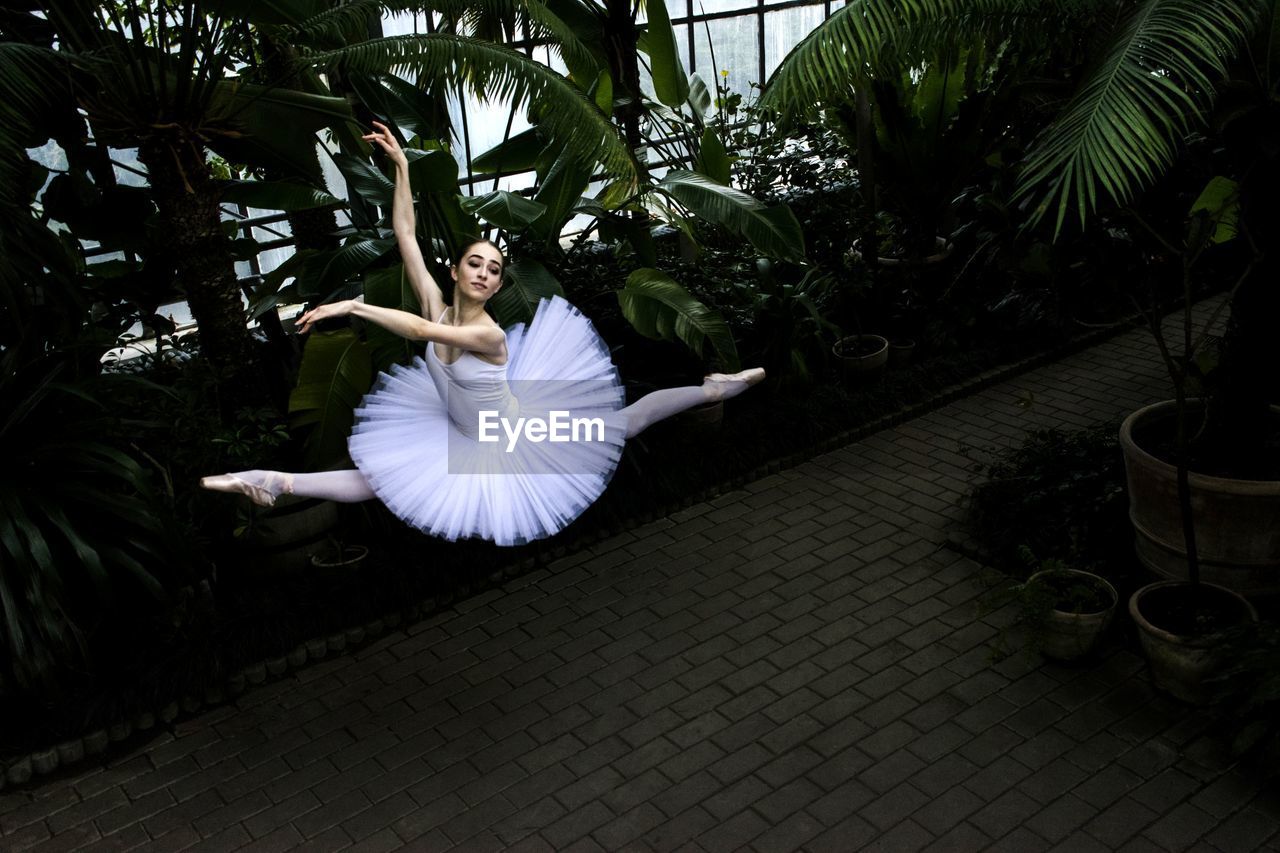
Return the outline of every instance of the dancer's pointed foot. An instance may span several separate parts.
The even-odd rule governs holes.
[[[204,488],[215,491],[247,495],[256,505],[267,507],[273,506],[277,497],[283,493],[291,494],[293,490],[293,478],[291,474],[276,472],[242,472],[238,474],[227,474],[202,478],[199,484]]]
[[[704,381],[713,383],[724,382],[743,382],[750,386],[757,384],[765,379],[765,370],[761,367],[747,369],[733,374],[714,373],[707,376]]]
[[[732,374],[713,373],[705,377],[703,385],[704,393],[710,401],[729,399],[746,390],[750,387],[762,381],[765,377],[765,369],[757,367]]]

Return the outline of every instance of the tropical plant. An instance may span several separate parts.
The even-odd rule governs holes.
[[[1070,31],[1069,26],[1107,21],[1111,25],[1071,96],[1030,148],[1020,180],[1019,197],[1031,202],[1032,225],[1048,215],[1059,233],[1071,215],[1080,226],[1105,203],[1124,205],[1169,167],[1182,135],[1202,120],[1214,96],[1215,80],[1225,76],[1228,61],[1273,3],[1244,0],[1207,4],[1191,0],[1129,0],[1120,6],[1091,0],[1059,0],[1050,4],[1018,0],[853,0],[817,27],[788,54],[768,82],[761,103],[785,116],[826,104],[847,105],[889,71],[920,66],[940,46],[963,44],[983,35],[988,42],[1043,43],[1047,33]]]

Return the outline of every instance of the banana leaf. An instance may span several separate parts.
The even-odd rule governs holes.
[[[624,287],[616,292],[623,315],[638,332],[652,339],[682,342],[699,357],[704,357],[705,345],[710,344],[716,358],[727,372],[739,370],[739,361],[730,327],[718,313],[695,298],[676,282],[660,271],[650,268],[641,268],[631,273]]]
[[[374,377],[373,364],[369,349],[351,329],[311,333],[305,346],[297,384],[289,399],[290,426],[295,435],[303,436],[302,444],[305,464],[310,470],[325,470],[340,466],[347,458],[346,442],[354,421],[354,411],[361,399],[371,388]]]
[[[496,321],[505,328],[516,323],[532,321],[538,302],[557,295],[563,296],[564,292],[558,280],[540,262],[530,259],[520,259],[508,265],[504,274],[504,285],[489,301]]]

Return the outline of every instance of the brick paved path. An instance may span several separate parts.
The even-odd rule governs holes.
[[[598,849],[913,850],[1276,850],[1280,793],[1229,762],[1200,715],[1152,693],[1139,657],[1120,648],[1089,669],[1034,663],[1021,655],[991,666],[986,645],[998,617],[977,612],[976,564],[944,548],[973,475],[960,446],[991,447],[1014,443],[1033,425],[1087,425],[1164,396],[1165,382],[1146,333],[1139,330],[556,563],[354,652],[242,695],[237,702],[181,724],[115,762],[27,791],[0,793],[1,849],[249,849],[594,850]]]

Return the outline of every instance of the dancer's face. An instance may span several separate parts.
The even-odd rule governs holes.
[[[487,243],[477,242],[466,249],[459,264],[455,265],[452,270],[452,276],[459,290],[476,301],[485,302],[502,286],[503,256],[497,248]]]

